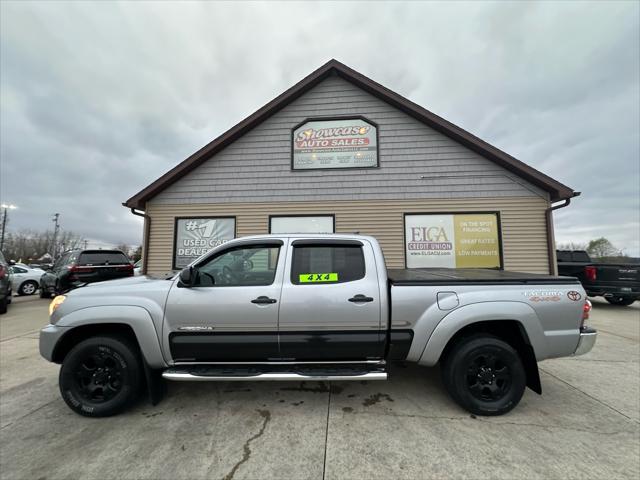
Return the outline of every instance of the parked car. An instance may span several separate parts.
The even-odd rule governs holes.
[[[142,275],[142,268],[143,266],[142,259],[141,259],[134,263],[134,276],[137,276]]]
[[[578,278],[589,296],[602,296],[610,303],[615,305],[628,306],[640,298],[640,264],[618,264],[593,262],[588,253],[582,250],[559,250],[557,253],[558,271],[560,275],[572,276]]]
[[[39,286],[40,279],[45,272],[41,269],[37,268],[30,268],[23,264],[16,264],[9,267],[12,274],[12,289],[19,295],[32,295],[39,289],[40,285]]]
[[[29,264],[27,265],[31,268],[38,268],[45,271],[49,270],[52,268],[53,264],[43,263],[41,264]]]
[[[7,312],[8,305],[11,303],[12,290],[11,279],[11,274],[9,265],[1,251],[0,254],[0,314],[3,314]]]
[[[133,266],[126,255],[121,250],[74,250],[63,253],[55,263],[50,271],[46,271],[40,278],[40,298],[48,298],[52,295],[57,295],[68,291],[74,288],[85,284],[126,277],[133,275]]]
[[[89,416],[114,415],[132,404],[144,383],[154,403],[160,400],[161,379],[207,381],[306,380],[387,380],[389,361],[401,360],[427,366],[442,364],[444,385],[455,402],[476,415],[503,415],[518,404],[526,386],[541,394],[537,362],[546,358],[585,354],[594,346],[597,332],[585,326],[589,304],[578,279],[484,269],[416,269],[387,271],[381,247],[372,236],[332,235],[267,235],[234,239],[214,249],[167,281],[144,276],[85,286],[53,300],[50,305],[50,324],[40,332],[40,352],[45,359],[62,364],[59,379],[62,398],[77,413]]]

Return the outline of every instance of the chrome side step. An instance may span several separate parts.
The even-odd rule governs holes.
[[[162,373],[164,379],[175,381],[342,381],[365,380],[387,380],[387,373],[379,371],[373,372],[353,373],[341,375],[339,374],[306,374],[282,372],[268,372],[245,375],[235,375],[231,374],[219,375],[207,375],[169,369]]]

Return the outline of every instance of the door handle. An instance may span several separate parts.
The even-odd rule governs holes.
[[[251,300],[251,303],[258,304],[272,304],[277,302],[277,300],[275,299],[270,298],[266,296],[259,296],[258,298]]]
[[[361,294],[358,294],[353,297],[347,300],[350,302],[358,303],[363,302],[371,302],[375,300],[371,297],[366,296]]]

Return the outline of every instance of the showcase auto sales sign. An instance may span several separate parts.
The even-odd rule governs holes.
[[[351,168],[358,167],[374,167],[378,165],[377,131],[376,127],[363,119],[343,119],[310,121],[303,124],[293,131],[292,145],[293,157],[293,169]]]

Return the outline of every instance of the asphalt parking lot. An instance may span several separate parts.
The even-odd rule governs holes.
[[[595,300],[591,324],[601,331],[595,349],[586,356],[541,362],[543,396],[527,391],[520,405],[510,415],[494,418],[474,418],[451,402],[443,391],[437,369],[395,366],[389,382],[321,383],[170,383],[166,398],[155,408],[143,401],[124,415],[105,419],[86,419],[71,412],[60,398],[57,386],[58,367],[41,359],[38,352],[38,330],[47,323],[47,301],[34,297],[15,298],[7,314],[0,317],[0,477],[5,478],[53,479],[64,478],[279,479],[572,478],[639,478],[640,468],[640,302],[624,309]]]

